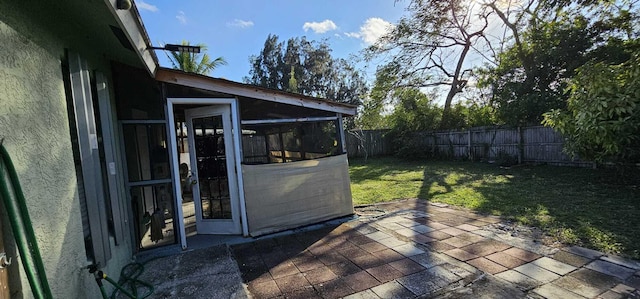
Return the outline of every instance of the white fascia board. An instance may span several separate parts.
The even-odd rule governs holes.
[[[147,48],[151,45],[146,33],[146,32],[135,7],[132,0],[132,7],[128,10],[123,10],[117,9],[117,0],[104,0],[115,17],[118,23],[125,34],[149,73],[153,77],[159,65],[157,58],[151,51],[154,51]]]
[[[234,84],[226,84],[221,82],[217,82],[198,76],[194,76],[186,74],[180,74],[159,70],[156,75],[156,80],[167,83],[180,85],[223,93],[231,95],[244,97],[268,101],[297,106],[326,111],[338,113],[345,115],[355,115],[357,107],[347,107],[340,105],[335,105],[329,102],[316,100],[306,99],[292,95],[285,94],[275,91],[267,91],[260,89],[251,89],[250,87],[234,86]]]

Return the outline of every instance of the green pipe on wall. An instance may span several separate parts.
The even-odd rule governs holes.
[[[44,265],[40,254],[32,224],[29,216],[25,200],[15,168],[6,149],[0,141],[0,195],[8,214],[14,237],[21,255],[21,260],[33,293],[35,298],[49,299],[53,299],[45,272]],[[7,186],[7,180],[6,173],[11,186]],[[11,190],[15,196],[11,196]]]

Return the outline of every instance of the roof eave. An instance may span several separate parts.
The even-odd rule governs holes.
[[[155,77],[157,81],[217,92],[238,96],[292,105],[342,114],[344,116],[353,116],[356,114],[357,106],[334,102],[327,100],[289,93],[235,82],[222,79],[219,79],[162,68],[158,68]]]
[[[117,9],[117,0],[104,0],[107,5],[115,17],[122,30],[124,31],[131,44],[135,50],[142,63],[151,76],[154,77],[159,65],[158,59],[155,53],[150,49],[151,43],[138,11],[132,0],[132,7],[128,10]]]

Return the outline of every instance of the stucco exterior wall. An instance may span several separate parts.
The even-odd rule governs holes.
[[[5,15],[12,12],[0,7],[0,76],[0,139],[4,137],[4,144],[11,156],[21,182],[51,289],[55,298],[99,298],[100,294],[94,280],[85,268],[87,264],[76,177],[70,136],[67,106],[61,68],[61,60],[68,45],[64,45],[53,36],[47,34],[46,28],[35,28],[26,18],[21,25],[20,17]],[[112,247],[113,256],[105,270],[116,279],[121,267],[131,259],[131,245],[124,244]],[[19,260],[15,259],[10,271],[10,280],[21,282],[23,294],[16,294],[17,298],[32,298],[31,291]],[[5,245],[11,246],[8,224],[5,216],[2,216],[3,228],[5,232]],[[10,25],[4,20],[11,20]]]

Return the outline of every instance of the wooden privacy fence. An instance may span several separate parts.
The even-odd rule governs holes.
[[[390,130],[352,130],[350,131],[345,131],[345,140],[347,151],[349,157],[364,157],[383,156],[392,154],[392,147],[389,138],[384,135]]]
[[[415,134],[415,144],[423,148],[425,152],[437,157],[456,159],[482,160],[491,161],[527,162],[548,163],[553,164],[592,165],[588,162],[575,160],[563,152],[563,137],[551,128],[542,126],[532,126],[530,127],[507,128],[499,127],[479,127],[458,131],[420,132]],[[350,157],[370,157],[394,154],[389,138],[385,136],[388,130],[373,130],[371,131],[351,131],[346,134],[347,151]]]

